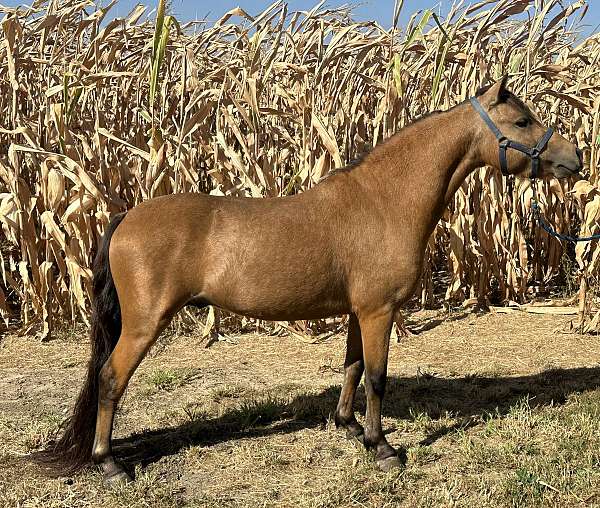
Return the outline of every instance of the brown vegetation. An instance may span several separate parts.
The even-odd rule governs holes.
[[[313,185],[331,169],[347,163],[418,116],[433,109],[446,108],[470,96],[482,84],[507,72],[513,76],[511,89],[533,103],[544,119],[585,148],[589,182],[580,182],[572,194],[555,181],[540,185],[544,212],[561,231],[594,232],[600,209],[598,182],[600,111],[600,35],[578,40],[574,32],[585,2],[562,9],[557,0],[549,0],[539,12],[527,1],[497,0],[479,9],[452,11],[444,21],[427,12],[415,14],[407,27],[386,30],[374,23],[353,23],[344,10],[288,13],[286,4],[278,2],[254,18],[237,8],[215,23],[200,23],[181,28],[173,19],[159,17],[159,23],[141,22],[145,9],[139,6],[127,18],[104,22],[108,10],[96,8],[92,2],[36,2],[33,8],[5,9],[0,48],[0,212],[2,249],[0,291],[0,311],[5,321],[16,317],[48,334],[52,318],[87,319],[91,281],[90,265],[99,237],[111,214],[164,193],[198,191],[259,197],[296,193]],[[430,241],[420,297],[423,304],[432,301],[435,271],[445,267],[449,274],[446,299],[489,298],[525,300],[529,290],[540,291],[560,275],[571,275],[562,245],[531,224],[530,182],[506,180],[484,168],[466,181]],[[578,262],[585,281],[596,271],[600,250],[594,243],[579,246],[567,259]]]

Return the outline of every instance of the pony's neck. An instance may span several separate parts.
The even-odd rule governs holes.
[[[467,102],[445,112],[435,113],[407,127],[371,152],[358,169],[362,169],[360,179],[375,191],[390,199],[393,204],[389,212],[423,217],[426,229],[433,229],[454,194],[469,174],[482,164],[474,148],[475,127],[476,123],[472,109]]]

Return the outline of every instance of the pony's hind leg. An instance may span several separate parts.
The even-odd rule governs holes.
[[[355,314],[351,314],[349,319],[346,354],[344,366],[344,381],[339,400],[335,414],[335,420],[336,426],[345,428],[349,438],[356,438],[362,441],[364,431],[363,427],[357,422],[354,410],[354,402],[356,391],[361,379],[364,370],[363,351],[361,332],[358,320]]]
[[[92,460],[101,467],[107,482],[129,481],[131,479],[124,469],[113,458],[111,446],[111,439],[114,415],[120,399],[132,375],[149,349],[170,321],[171,317],[158,320],[145,319],[132,323],[127,319],[123,319],[123,326],[121,335],[113,351],[99,373],[98,407],[96,422],[95,438],[92,450]]]

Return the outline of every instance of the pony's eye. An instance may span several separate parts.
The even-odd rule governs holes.
[[[524,128],[528,126],[530,124],[530,120],[527,118],[522,118],[515,123],[516,126],[520,128]]]

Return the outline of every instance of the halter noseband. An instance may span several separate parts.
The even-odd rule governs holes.
[[[554,132],[554,128],[549,128],[539,141],[535,147],[531,148],[505,137],[495,124],[486,111],[485,111],[476,97],[472,97],[470,101],[472,105],[482,118],[498,140],[499,146],[499,153],[500,167],[503,175],[509,175],[507,157],[507,149],[510,148],[519,151],[528,156],[531,160],[531,171],[530,178],[533,179],[537,178],[539,174],[540,156],[547,147],[548,143]]]

